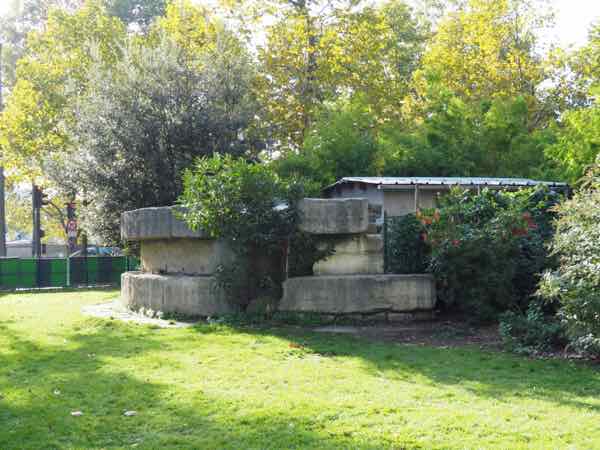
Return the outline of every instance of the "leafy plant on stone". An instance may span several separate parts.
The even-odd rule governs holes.
[[[186,211],[182,216],[193,230],[200,228],[216,239],[223,239],[235,254],[235,262],[220,269],[217,276],[231,298],[244,310],[253,299],[267,292],[275,292],[285,277],[285,254],[291,237],[296,233],[299,216],[298,203],[303,196],[303,188],[301,183],[280,178],[270,166],[230,156],[215,155],[209,158],[199,158],[193,168],[183,172],[184,191],[179,201]]]

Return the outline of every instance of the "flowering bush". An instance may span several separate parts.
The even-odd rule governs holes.
[[[558,196],[547,189],[529,190],[514,193],[484,190],[479,194],[456,189],[440,200],[439,209],[419,213],[418,217],[427,228],[426,240],[431,248],[429,271],[435,274],[438,282],[438,295],[446,307],[459,309],[481,320],[496,319],[499,313],[511,309],[525,309],[535,289],[542,270],[552,264],[544,245],[552,234],[550,208],[558,202]]]
[[[558,268],[545,274],[540,287],[540,294],[547,300],[557,300],[560,306],[559,315],[565,323],[573,347],[585,353],[600,355],[600,176],[600,165],[588,175],[587,184],[569,200],[563,203],[558,209],[558,219],[556,223],[556,233],[552,242],[552,251],[559,259]]]

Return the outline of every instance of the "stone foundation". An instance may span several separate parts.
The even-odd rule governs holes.
[[[430,275],[362,275],[335,275],[289,278],[284,284],[284,294],[279,307],[280,311],[301,312],[309,312],[327,314],[368,314],[380,312],[406,313],[416,311],[431,310],[435,307],[436,295],[434,278]]]
[[[126,307],[136,311],[142,308],[165,313],[174,313],[189,316],[211,316],[231,313],[235,310],[228,304],[222,291],[216,286],[214,277],[208,276],[160,275],[137,272],[127,272],[122,274],[121,281],[121,303]]]
[[[234,259],[232,253],[222,241],[181,238],[179,239],[164,239],[143,241],[141,248],[141,255],[142,271],[150,273],[175,273],[191,275],[212,275],[220,264],[226,264]]]
[[[349,237],[335,243],[335,253],[323,260],[319,261],[314,265],[313,270],[315,276],[328,275],[369,274],[384,274],[383,246],[383,237],[378,234],[368,234]]]

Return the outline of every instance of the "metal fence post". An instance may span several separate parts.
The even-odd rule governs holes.
[[[388,228],[387,230],[388,225],[387,214],[385,210],[384,212],[383,229],[383,242],[384,250],[383,248],[384,268],[384,273],[388,273],[388,238],[387,233],[388,235]]]

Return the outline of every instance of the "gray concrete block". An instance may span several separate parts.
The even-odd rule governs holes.
[[[214,274],[218,266],[227,264],[233,261],[234,257],[233,253],[224,242],[220,241],[186,238],[174,238],[172,239],[164,239],[146,240],[141,243],[141,255],[142,271],[152,273],[176,273],[190,275],[210,275]]]
[[[171,231],[171,211],[169,207],[158,207],[154,208],[145,208],[124,212],[121,217],[121,235],[124,240],[131,240],[133,241],[147,239],[162,239],[170,237]]]
[[[322,260],[316,262],[313,268],[314,274],[318,276],[323,275],[366,274],[384,274],[383,245],[383,235],[373,234],[368,235],[358,235],[339,240],[335,244],[335,253]]]
[[[371,313],[386,311],[395,312],[405,312],[434,309],[436,300],[435,281],[431,275],[334,275],[290,278],[284,282],[284,294],[279,307],[280,311],[311,312],[333,314]]]
[[[171,209],[172,218],[171,225],[171,237],[176,238],[189,238],[206,239],[210,239],[208,235],[202,229],[194,230],[190,229],[185,221],[180,218],[185,209],[181,207],[177,206],[172,206]]]
[[[145,208],[124,212],[121,217],[121,236],[123,240],[137,241],[176,238],[187,238],[208,239],[206,233],[201,230],[194,231],[190,229],[184,221],[179,218],[178,212],[182,211],[180,207],[174,206]]]
[[[121,275],[121,294],[120,301],[125,307],[135,310],[142,308],[169,313],[173,313],[188,316],[215,316],[227,314],[233,312],[234,308],[230,306],[223,291],[217,287],[214,277],[204,276],[160,275],[137,272],[126,272]]]
[[[368,214],[368,200],[356,198],[344,199],[312,199],[308,198],[302,200],[299,205],[301,214],[300,227],[301,231],[313,234],[321,234],[325,235],[340,234],[355,234],[366,233],[369,225]]]

